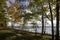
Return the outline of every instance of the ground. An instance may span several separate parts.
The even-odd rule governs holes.
[[[51,35],[45,35],[47,34],[42,35],[38,33],[35,34],[35,33],[24,31],[18,30],[6,29],[2,29],[4,30],[0,30],[0,40],[51,40]]]

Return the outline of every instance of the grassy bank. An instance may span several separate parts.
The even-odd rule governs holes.
[[[7,29],[3,29],[5,30],[0,30],[0,40],[51,40],[51,35],[46,35],[48,34],[42,35],[38,33],[35,34],[35,33],[25,31],[17,30]]]

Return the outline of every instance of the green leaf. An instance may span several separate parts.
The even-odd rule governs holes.
[[[0,3],[2,3],[2,0],[0,0]]]

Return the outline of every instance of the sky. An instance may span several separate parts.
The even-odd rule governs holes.
[[[20,6],[28,7],[29,6],[29,2],[27,1],[21,1],[19,2]],[[15,3],[15,0],[8,0],[7,3],[9,7],[10,3],[8,2]]]
[[[18,3],[21,5],[22,7],[22,5],[26,7],[30,6],[29,5],[29,2],[27,1],[22,1]]]
[[[27,1],[21,1],[20,0],[19,5],[23,7],[22,10],[24,12],[29,13],[33,13],[31,11],[26,8],[29,6],[29,2]],[[12,2],[13,3],[15,3],[15,0],[8,0],[7,2],[7,6],[10,7]],[[10,3],[10,2],[11,2],[11,3]]]
[[[15,3],[15,0],[6,0],[11,2],[14,3]]]

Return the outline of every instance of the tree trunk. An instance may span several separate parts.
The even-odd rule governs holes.
[[[56,40],[59,40],[59,0],[56,0]]]
[[[53,16],[51,6],[49,1],[48,4],[49,2],[49,7],[51,15],[51,20],[52,32],[52,40],[54,40],[54,29],[53,20]]]
[[[43,12],[42,13],[42,36],[44,33],[44,16]],[[42,11],[43,11],[43,4],[42,2]]]
[[[23,20],[23,24],[21,29],[24,30],[25,26],[26,28],[25,24],[26,22],[24,17]]]

